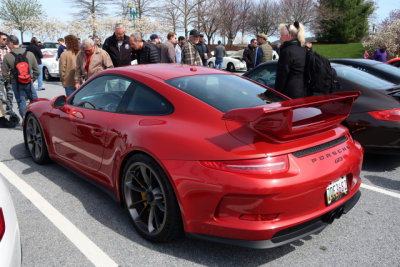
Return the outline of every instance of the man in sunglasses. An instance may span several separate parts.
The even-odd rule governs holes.
[[[11,51],[7,45],[7,40],[8,36],[6,33],[0,32],[0,94],[2,94],[2,92],[6,92],[6,96],[1,95],[0,98],[5,100],[6,97],[10,105],[6,107],[12,109],[13,96],[11,84],[7,83],[3,78],[2,73],[1,73],[4,56]],[[6,88],[5,89],[5,90],[2,89]]]

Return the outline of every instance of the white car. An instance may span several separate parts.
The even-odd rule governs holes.
[[[245,61],[242,60],[244,50],[241,50],[237,51],[227,51],[227,56],[223,58],[222,70],[223,69],[225,69],[232,72],[237,71],[246,71],[247,69]],[[208,58],[207,63],[209,67],[215,67],[215,57],[213,57],[209,59]]]
[[[1,174],[0,177],[0,266],[5,267],[17,267],[21,266],[21,249],[20,234],[19,227],[15,210],[10,194]]]
[[[48,81],[54,78],[58,78],[59,76],[59,63],[56,59],[57,55],[57,49],[50,48],[46,48],[41,50],[43,55],[42,62],[43,68],[42,73],[43,71],[43,78]]]

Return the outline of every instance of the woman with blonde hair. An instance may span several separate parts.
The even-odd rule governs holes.
[[[59,61],[59,69],[60,79],[65,90],[67,97],[74,92],[75,88],[75,82],[74,78],[75,74],[76,62],[77,55],[80,49],[78,40],[76,36],[72,35],[65,36],[66,51],[62,52]]]
[[[292,98],[299,98],[308,96],[309,94],[306,87],[305,71],[306,63],[306,48],[304,47],[305,41],[305,32],[303,24],[296,21],[292,24],[280,24],[279,29],[281,35],[280,39],[282,43],[280,50],[280,55],[278,63],[276,80],[275,83],[275,89],[280,92]]]

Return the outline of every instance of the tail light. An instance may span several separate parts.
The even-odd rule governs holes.
[[[288,155],[281,155],[279,156],[269,157],[263,158],[246,160],[224,161],[200,161],[203,166],[224,171],[240,173],[249,174],[267,174],[267,175],[287,172],[289,168]]]
[[[380,120],[395,121],[400,121],[400,109],[393,109],[389,110],[385,110],[375,111],[367,112],[376,119]]]
[[[0,210],[0,241],[1,241],[5,231],[5,223],[3,213],[1,207]]]

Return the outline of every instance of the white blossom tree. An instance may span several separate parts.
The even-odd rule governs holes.
[[[393,57],[399,54],[400,50],[400,19],[397,19],[392,23],[382,27],[377,33],[368,39],[363,42],[363,46],[371,53],[380,48],[385,44],[389,45],[387,51],[389,57]]]

